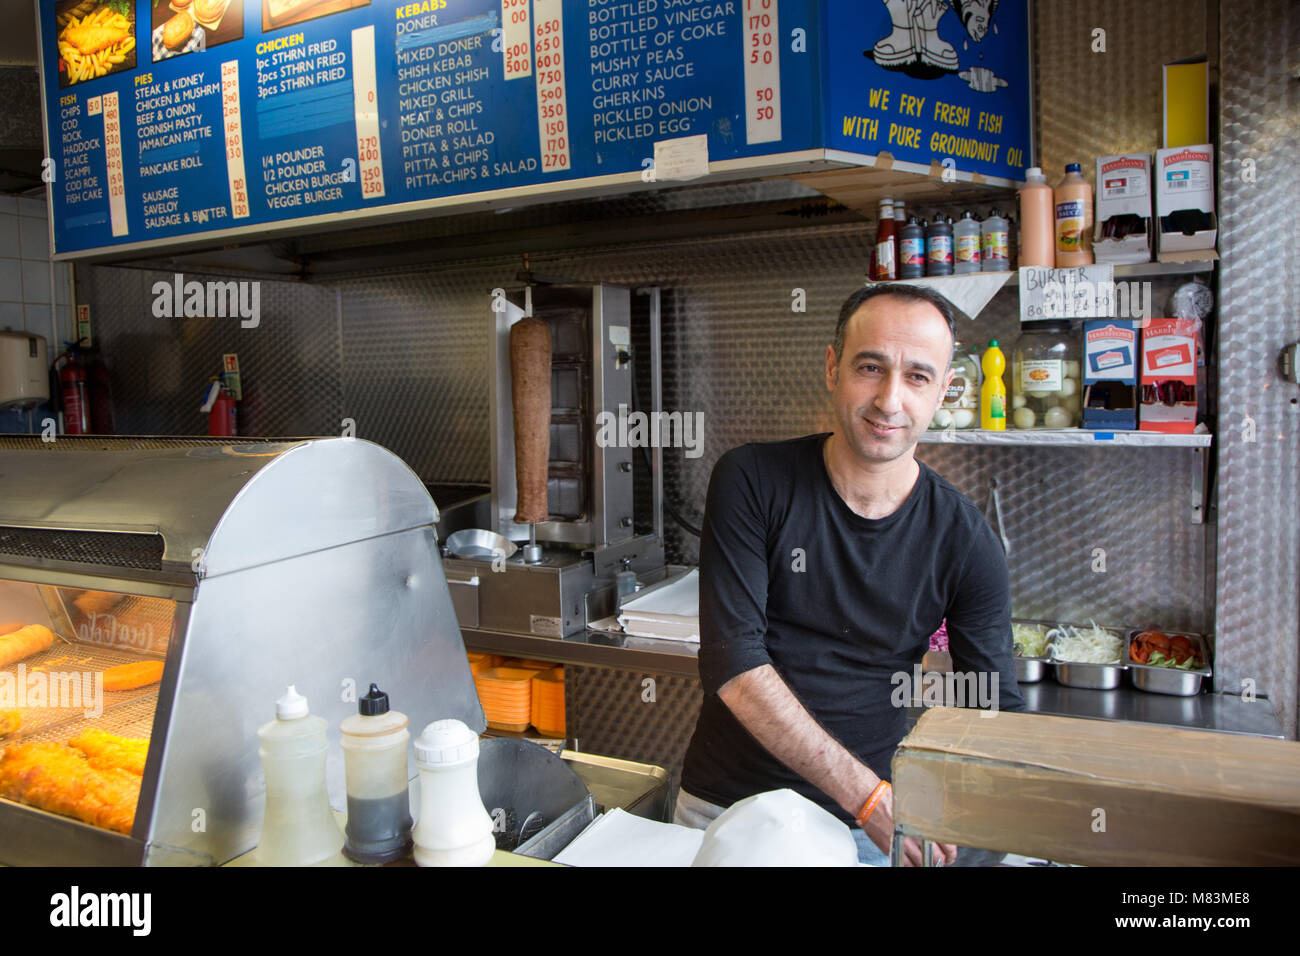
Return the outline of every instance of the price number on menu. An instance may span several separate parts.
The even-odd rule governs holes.
[[[535,21],[533,38],[538,100],[538,123],[542,168],[543,172],[568,170],[571,166],[567,119],[566,74],[564,55],[563,14],[560,0],[534,0]]]
[[[532,72],[532,33],[529,0],[502,0],[502,48],[504,63],[504,79],[509,80],[530,76]]]
[[[242,138],[242,125],[239,92],[238,62],[231,60],[221,64],[221,95],[228,183],[232,217],[237,219],[249,217],[251,212],[244,161],[245,157]]]
[[[124,170],[121,147],[120,118],[118,92],[103,93],[102,108],[103,113],[107,188],[109,200],[110,228],[114,237],[128,234],[128,226],[125,196]]]
[[[781,138],[781,97],[780,88],[778,0],[744,0],[743,20],[744,28],[744,74],[746,94],[746,122],[747,144],[777,141]]]

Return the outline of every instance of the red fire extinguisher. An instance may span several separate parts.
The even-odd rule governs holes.
[[[55,366],[62,360],[64,365],[59,371],[60,394],[64,419],[64,433],[70,435],[88,434],[90,430],[87,397],[87,377],[74,347],[68,342],[68,350],[55,359]]]
[[[208,434],[214,436],[237,436],[236,403],[225,386],[223,379],[214,379],[211,387],[218,389],[208,408]]]

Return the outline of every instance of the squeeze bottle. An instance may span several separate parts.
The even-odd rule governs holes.
[[[492,819],[485,808],[478,788],[477,767],[479,744],[477,735],[458,719],[443,719],[428,724],[414,743],[415,758],[420,774],[421,797],[419,819],[414,830],[414,859],[419,866],[481,866],[489,862],[495,850]]]
[[[1066,175],[1055,191],[1055,260],[1057,268],[1068,268],[1094,264],[1094,259],[1092,251],[1093,209],[1092,186],[1082,177],[1080,163],[1071,163],[1066,166]]]
[[[1052,188],[1047,183],[1041,168],[1034,167],[1027,170],[1026,183],[1018,192],[1020,216],[1019,221],[1019,267],[1055,267],[1055,238]]]
[[[308,700],[297,693],[294,685],[289,685],[287,691],[276,703],[276,719],[258,729],[260,742],[259,755],[266,777],[266,806],[256,858],[263,866],[319,866],[346,865],[340,852],[345,838],[332,813],[328,800],[325,769],[327,747],[326,720],[308,713]]]
[[[981,388],[980,413],[981,429],[1002,431],[1006,429],[1006,388],[1001,376],[1006,367],[1005,357],[999,348],[997,339],[992,339],[980,362],[985,379]]]
[[[340,728],[345,767],[348,813],[344,854],[352,860],[367,863],[389,862],[403,857],[410,851],[412,823],[408,789],[407,748],[410,738],[407,715],[389,709],[389,697],[372,682],[368,693],[358,700],[358,713],[345,718]]]

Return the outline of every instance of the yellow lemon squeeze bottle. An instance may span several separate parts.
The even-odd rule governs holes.
[[[982,357],[981,364],[984,375],[984,380],[981,390],[981,428],[988,430],[1006,430],[1006,388],[1001,376],[1006,367],[1005,358],[998,346],[998,340],[990,340],[989,345]]]

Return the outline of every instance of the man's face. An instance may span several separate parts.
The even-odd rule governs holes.
[[[954,373],[949,367],[954,342],[942,315],[931,304],[883,295],[867,301],[847,323],[842,358],[837,362],[833,346],[827,347],[826,376],[841,434],[857,457],[865,462],[885,463],[910,454],[941,402]]]

